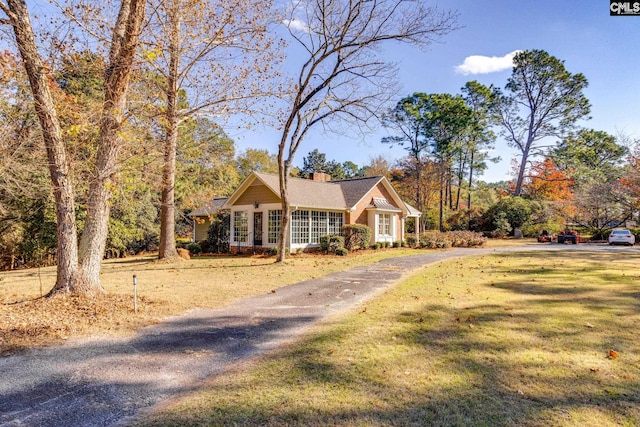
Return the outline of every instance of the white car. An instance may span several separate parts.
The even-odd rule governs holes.
[[[616,229],[611,232],[608,238],[609,245],[620,244],[633,246],[635,243],[635,237],[633,233],[629,230],[625,229]]]

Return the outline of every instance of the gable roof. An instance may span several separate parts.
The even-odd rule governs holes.
[[[339,186],[333,185],[328,185],[339,181],[315,181],[308,179],[289,177],[288,182],[289,201],[291,206],[300,206],[314,208],[336,209],[343,210],[350,207],[347,202]],[[280,198],[280,187],[278,175],[254,172],[255,176]]]
[[[375,176],[331,181],[315,181],[308,179],[289,177],[288,181],[290,205],[296,207],[315,208],[341,210],[351,210],[376,186],[381,183],[389,192],[400,209],[387,203],[387,207],[391,207],[395,210],[405,211],[413,216],[420,213],[405,203],[400,197],[387,179],[381,176]],[[263,184],[280,199],[280,187],[278,175],[259,172],[252,172],[243,182],[227,201],[227,207],[232,206],[244,192],[257,180]]]
[[[201,207],[189,213],[188,216],[192,217],[199,216],[207,216],[215,213],[221,209],[228,199],[229,198],[215,198],[205,203],[202,207]]]

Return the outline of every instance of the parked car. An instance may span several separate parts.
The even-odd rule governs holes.
[[[629,230],[625,229],[617,229],[612,231],[609,235],[608,239],[609,245],[620,244],[633,246],[635,243],[635,237],[633,233]]]

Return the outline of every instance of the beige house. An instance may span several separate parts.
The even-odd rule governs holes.
[[[372,229],[371,243],[380,242],[393,242],[405,239],[405,220],[409,217],[416,217],[416,229],[420,229],[417,222],[421,213],[403,201],[386,177],[367,177],[332,181],[329,175],[322,173],[313,173],[311,179],[289,178],[289,197],[291,210],[289,244],[289,250],[305,249],[317,247],[321,236],[327,234],[339,234],[344,224],[364,224]],[[206,222],[204,217],[210,215],[213,208],[230,210],[230,245],[232,250],[261,249],[276,246],[282,212],[278,175],[253,172],[226,201],[221,205],[212,202],[208,209],[204,207],[192,213],[195,224],[195,241],[206,239]]]

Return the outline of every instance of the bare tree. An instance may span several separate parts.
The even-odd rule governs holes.
[[[278,150],[279,178],[281,197],[283,208],[281,226],[279,232],[279,247],[278,262],[284,262],[288,233],[290,208],[288,196],[288,178],[296,152],[307,134],[315,125],[320,123],[330,130],[332,125],[338,122],[351,127],[353,132],[363,132],[379,117],[382,110],[396,92],[396,68],[380,59],[380,47],[386,42],[395,41],[421,46],[426,45],[455,29],[457,14],[449,12],[441,12],[427,6],[420,0],[311,0],[296,2],[292,5],[285,23],[299,50],[302,62],[297,73],[295,89],[288,100]]]
[[[176,157],[181,122],[198,115],[217,117],[228,115],[230,111],[249,111],[246,101],[269,92],[269,81],[275,73],[274,66],[277,62],[277,44],[267,32],[272,7],[271,0],[247,0],[243,1],[217,0],[153,0],[150,21],[144,40],[144,54],[152,69],[153,81],[157,83],[164,98],[160,104],[161,108],[164,156],[161,190],[161,219],[159,259],[177,257],[175,242],[175,191]]]
[[[9,0],[0,3],[0,9],[8,17],[1,22],[11,25],[17,46],[31,86],[37,115],[42,131],[48,158],[50,178],[53,186],[56,205],[57,235],[58,239],[57,254],[58,262],[56,283],[50,294],[61,292],[71,292],[81,294],[94,294],[103,292],[99,275],[106,242],[112,178],[116,172],[117,158],[121,142],[119,131],[125,118],[127,92],[135,53],[145,13],[145,0],[122,0],[112,34],[108,64],[104,85],[104,100],[99,129],[99,145],[88,198],[87,215],[79,245],[75,215],[75,204],[73,186],[69,171],[69,164],[54,100],[50,88],[50,70],[41,57],[25,0]]]

